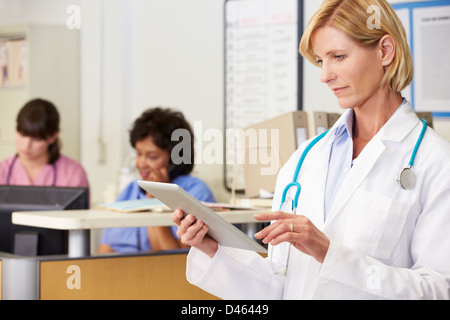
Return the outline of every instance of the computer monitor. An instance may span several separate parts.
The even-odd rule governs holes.
[[[12,213],[19,211],[38,211],[61,210],[89,209],[89,188],[61,187],[25,186],[12,186],[0,185],[0,252],[5,252],[14,254],[31,255],[43,255],[66,254],[68,251],[68,231],[24,226],[20,225],[16,225],[12,223]],[[19,239],[26,242],[28,238],[32,245],[34,240],[35,249],[29,248],[24,251]]]

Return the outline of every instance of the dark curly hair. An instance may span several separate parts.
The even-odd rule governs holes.
[[[194,135],[191,127],[181,112],[166,108],[156,107],[144,111],[139,118],[136,119],[130,131],[130,142],[133,148],[135,148],[136,143],[145,139],[150,136],[153,140],[153,143],[160,148],[169,152],[171,156],[169,165],[173,167],[170,178],[172,180],[178,176],[188,174],[193,170],[194,164]],[[172,133],[177,129],[186,129],[190,135],[190,157],[189,161],[183,161],[179,164],[174,164],[172,157],[172,150],[180,142],[176,140],[172,142]],[[183,154],[178,155],[184,160]]]
[[[42,99],[33,99],[26,103],[19,112],[17,119],[17,124],[16,129],[21,135],[35,138],[46,139],[52,137],[55,133],[59,132],[60,117],[57,108],[49,101]],[[58,137],[55,142],[48,147],[49,163],[52,164],[58,160],[60,156],[60,142]]]

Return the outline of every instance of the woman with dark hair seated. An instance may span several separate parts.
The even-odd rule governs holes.
[[[49,101],[41,99],[33,99],[25,104],[19,112],[17,117],[16,136],[16,154],[0,162],[0,184],[7,185],[46,186],[71,187],[88,187],[89,185],[86,173],[82,166],[78,162],[60,153],[59,129],[60,117],[57,108]]]
[[[140,117],[136,119],[130,132],[130,143],[136,151],[136,166],[142,179],[147,181],[168,182],[178,185],[201,201],[210,202],[215,202],[212,192],[201,179],[190,175],[194,165],[193,131],[181,112],[174,111],[169,109],[154,108],[144,111]],[[181,248],[182,244],[176,236],[176,229],[169,227],[137,227],[135,228],[113,228],[104,230],[98,249],[98,253],[117,252],[127,252],[167,250]],[[137,182],[133,180],[119,195],[117,200],[127,200],[144,199],[151,196],[147,194],[138,186]],[[184,141],[172,141],[172,134],[176,130],[186,135],[183,139],[190,138],[190,144],[185,152],[177,152],[178,148],[174,150],[174,147],[181,143],[185,146]]]

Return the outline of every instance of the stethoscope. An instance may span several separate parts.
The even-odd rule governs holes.
[[[298,206],[298,201],[301,190],[301,185],[297,180],[305,158],[312,147],[324,137],[328,132],[327,130],[313,139],[307,146],[301,155],[296,167],[292,181],[286,185],[283,191],[279,210],[281,211],[286,201],[286,197],[288,192],[291,188],[295,188],[295,194],[292,200],[292,214],[295,214]],[[409,190],[414,189],[416,182],[416,176],[412,169],[417,152],[425,134],[427,127],[427,123],[424,119],[420,119],[423,125],[421,132],[417,140],[407,167],[403,168],[396,178],[396,180],[402,189]],[[285,274],[290,254],[290,248],[288,248],[288,254],[286,263],[286,267],[280,269],[277,273]],[[291,232],[292,231],[292,224],[291,227]]]
[[[8,169],[8,171],[6,181],[6,185],[8,185],[10,184],[10,180],[12,173],[13,168],[18,157],[15,155]],[[57,172],[55,163],[52,164],[53,172],[53,178],[52,185],[53,187],[57,185],[56,184]]]

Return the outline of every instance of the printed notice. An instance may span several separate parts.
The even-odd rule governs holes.
[[[415,110],[424,112],[428,111],[437,112],[450,112],[450,92],[449,88],[450,78],[450,6],[437,6],[433,7],[415,8],[413,11],[414,40],[415,80]]]
[[[298,47],[299,43],[298,26],[298,0],[242,0],[240,1],[227,1],[225,9],[225,126],[228,132],[241,129],[253,124],[286,112],[297,110],[298,104]],[[242,163],[240,159],[241,147],[236,144],[237,138],[233,133],[226,136],[226,170],[226,186],[240,190],[244,187]]]

